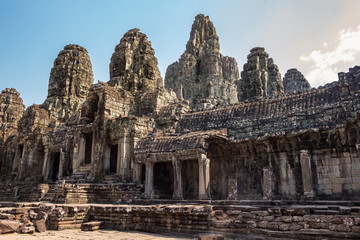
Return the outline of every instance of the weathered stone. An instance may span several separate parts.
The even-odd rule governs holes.
[[[40,106],[48,111],[50,115],[54,117],[57,121],[63,122],[68,120],[73,116],[79,113],[81,105],[85,100],[87,96],[89,88],[93,82],[93,75],[91,62],[86,49],[78,45],[71,44],[64,47],[64,48],[58,55],[54,62],[54,66],[51,70],[48,89],[48,95],[45,102]]]
[[[40,219],[42,220],[37,220],[35,223],[36,231],[41,232],[45,232],[46,230],[46,223],[44,219]]]
[[[201,240],[223,240],[226,238],[223,235],[219,234],[209,233],[211,234],[199,234],[199,235],[198,239]]]
[[[279,230],[284,231],[288,231],[290,226],[290,224],[280,224],[279,226]]]
[[[95,231],[99,229],[101,224],[101,222],[98,222],[95,221],[91,222],[83,223],[81,226],[81,230],[84,231]]]
[[[9,220],[15,220],[15,215],[6,213],[0,213],[0,219]]]
[[[239,74],[237,64],[235,58],[225,57],[220,54],[219,36],[218,38],[215,28],[209,17],[199,14],[196,17],[191,29],[190,38],[186,45],[186,49],[178,61],[168,66],[165,78],[165,88],[173,89],[180,100],[186,100],[190,102],[190,106],[197,108],[210,108],[217,105],[226,105],[238,103],[236,84],[239,79]]]
[[[283,84],[281,80],[281,76],[277,65],[275,65],[273,59],[269,58],[264,48],[257,47],[250,50],[250,53],[247,58],[248,59],[246,64],[244,64],[243,70],[241,73],[241,78],[238,89],[239,93],[239,101],[252,100],[257,100],[262,98],[271,97],[278,97],[284,94],[284,89]]]
[[[280,223],[278,222],[268,222],[267,227],[268,229],[273,230],[278,230],[279,228]]]
[[[18,232],[20,227],[20,223],[18,221],[6,220],[0,220],[0,233],[2,234]]]
[[[354,226],[351,228],[352,232],[356,233],[360,233],[360,226]]]
[[[20,98],[20,94],[14,89],[5,88],[7,89],[1,91],[0,98],[0,142],[6,142],[9,137],[15,135],[18,129],[18,125],[17,124],[21,117],[24,111],[24,107],[22,99]]]
[[[20,226],[20,233],[25,234],[33,234],[35,233],[35,229],[34,225],[30,222],[29,223],[23,224]]]
[[[154,56],[155,52],[147,38],[147,36],[139,31],[139,29],[132,29],[125,34],[118,45],[115,47],[115,51],[112,56],[110,66],[110,80],[108,83],[110,86],[114,86],[133,93],[153,92],[159,87],[163,87],[162,79],[157,64],[158,63],[156,57]]]
[[[293,69],[289,69],[285,74],[284,79],[283,77],[284,92],[287,93],[294,93],[298,92],[307,91],[311,89],[311,87],[309,83],[305,78],[301,72],[294,68]]]
[[[290,228],[289,226],[290,231],[297,231],[304,228],[305,227],[297,223],[294,223],[290,224]]]

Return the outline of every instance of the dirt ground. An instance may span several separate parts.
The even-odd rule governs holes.
[[[48,231],[43,233],[27,234],[4,234],[0,235],[0,240],[156,240],[180,240],[197,239],[195,238],[187,238],[173,237],[165,235],[161,235],[148,233],[136,232],[128,232],[110,231],[102,230],[90,232],[86,231],[76,230],[64,230],[62,231]]]

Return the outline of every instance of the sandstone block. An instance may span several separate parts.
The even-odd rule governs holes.
[[[45,232],[46,230],[46,224],[44,219],[40,219],[42,220],[38,220],[35,222],[36,230],[39,232]]]
[[[102,222],[94,221],[92,222],[83,223],[81,226],[81,230],[84,231],[94,231],[99,230],[101,223]]]
[[[288,228],[292,231],[297,231],[304,228],[304,226],[297,223],[293,223],[289,225],[291,226]]]
[[[201,240],[224,240],[225,238],[224,236],[220,234],[210,233],[206,233],[204,234],[199,234],[198,239]]]
[[[3,234],[7,233],[11,233],[18,232],[20,227],[20,223],[18,221],[6,220],[0,220],[0,232]]]
[[[288,231],[290,226],[289,224],[280,224],[279,226],[279,230],[284,231]]]
[[[0,219],[9,220],[15,220],[15,215],[6,213],[0,213]]]

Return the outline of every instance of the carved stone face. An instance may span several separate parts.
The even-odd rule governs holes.
[[[110,78],[109,85],[114,86],[118,86],[125,90],[132,92],[140,92],[153,91],[158,87],[162,86],[162,82],[159,69],[158,69],[156,56],[154,56],[155,52],[152,48],[149,40],[148,42],[146,35],[142,33],[137,29],[132,29],[125,34],[118,45],[115,47],[115,51],[112,56],[110,66]]]

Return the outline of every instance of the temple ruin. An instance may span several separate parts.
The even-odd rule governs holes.
[[[100,221],[104,228],[161,232],[181,232],[191,234],[202,232],[222,233],[230,237],[254,235],[259,236],[323,239],[360,239],[360,66],[355,66],[346,73],[340,73],[338,82],[314,89],[297,69],[289,69],[282,81],[279,69],[264,48],[258,47],[251,49],[240,75],[236,59],[221,55],[219,40],[214,26],[208,17],[201,14],[195,18],[185,50],[178,60],[167,68],[163,84],[154,50],[146,35],[138,29],[128,30],[115,48],[109,67],[110,81],[94,83],[91,63],[87,50],[79,45],[68,45],[58,54],[50,73],[47,99],[41,104],[35,104],[25,109],[19,94],[15,89],[4,89],[0,95],[0,202],[0,207],[19,207],[44,211],[50,216],[46,227],[53,229],[73,228],[91,220]]]

